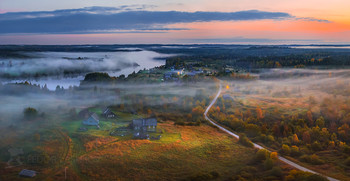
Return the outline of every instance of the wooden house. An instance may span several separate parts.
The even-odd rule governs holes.
[[[152,132],[156,132],[157,122],[156,118],[149,118],[145,119],[134,119],[132,122],[132,127],[134,130],[145,131]]]
[[[116,114],[111,111],[110,108],[106,108],[103,112],[102,114],[105,118],[110,119],[116,118],[117,117]]]
[[[84,125],[97,126],[99,125],[99,120],[98,116],[94,113],[90,115],[90,117],[83,121],[83,123]]]

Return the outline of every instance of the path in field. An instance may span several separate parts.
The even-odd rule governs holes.
[[[221,130],[238,139],[239,139],[239,136],[236,134],[228,130],[211,120],[207,115],[210,109],[216,102],[221,93],[222,89],[222,84],[220,80],[220,85],[219,90],[217,94],[208,107],[207,106],[205,113],[204,111],[204,116],[206,120],[207,120],[212,124],[217,127]],[[285,158],[281,156],[278,156],[279,160],[289,165],[302,171],[308,172],[324,176],[324,175],[311,170],[304,167]],[[255,148],[262,149],[266,149],[261,146],[255,143],[253,143]],[[329,177],[325,176],[328,180],[333,181],[337,181],[339,180]]]

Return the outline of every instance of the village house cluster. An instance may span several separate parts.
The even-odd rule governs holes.
[[[117,128],[109,134],[112,136],[125,136],[131,133],[133,134],[133,138],[138,139],[160,139],[160,135],[156,136],[150,136],[149,133],[156,133],[157,131],[157,119],[155,118],[142,118],[138,119],[133,119],[129,125],[128,127],[121,127]],[[88,127],[93,126],[94,126],[98,129],[100,129],[100,120],[97,114],[93,112],[89,111],[89,109],[83,109],[78,114],[81,119],[83,119],[82,124],[85,126],[79,128],[78,131],[84,132],[88,130]],[[106,119],[117,119],[118,117],[111,109],[107,107],[102,112],[101,116],[102,116]]]

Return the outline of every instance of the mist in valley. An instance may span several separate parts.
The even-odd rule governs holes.
[[[128,99],[133,96],[140,96],[150,99],[143,102],[143,106],[160,106],[166,103],[171,103],[173,97],[193,97],[197,96],[199,91],[208,91],[207,97],[208,101],[218,88],[218,83],[213,81],[208,82],[198,82],[194,84],[176,82],[170,83],[155,83],[151,84],[135,83],[99,84],[91,84],[54,91],[36,88],[34,90],[22,88],[27,85],[17,85],[9,89],[5,84],[1,88],[3,92],[0,96],[0,103],[5,106],[0,107],[1,121],[1,127],[15,126],[20,126],[23,121],[23,110],[28,107],[32,107],[49,117],[53,114],[68,114],[71,109],[81,110],[85,108],[97,106],[101,109],[110,105],[121,105],[119,104],[132,105],[137,104],[137,101]],[[238,80],[234,81],[226,80],[222,82],[224,86],[228,85],[230,89],[224,89],[223,95],[230,95],[235,102],[239,102],[253,109],[257,106],[267,109],[281,105],[288,105],[293,109],[297,109],[293,106],[297,105],[307,110],[310,98],[314,99],[320,105],[324,99],[330,97],[341,102],[349,100],[350,70],[321,70],[305,69],[301,70],[297,69],[273,69],[271,70],[261,70],[261,73],[255,75],[258,79],[246,81]],[[315,112],[320,110],[314,108]]]
[[[54,90],[57,85],[67,88],[70,86],[78,86],[86,73],[93,72],[108,72],[111,76],[128,75],[133,72],[138,72],[139,70],[148,69],[163,65],[165,64],[165,58],[174,55],[166,54],[162,54],[151,51],[137,49],[137,50],[120,51],[114,52],[113,51],[107,52],[25,52],[19,53],[29,58],[5,58],[0,59],[0,80],[4,83],[11,83],[28,81],[42,85],[46,84],[50,90]]]
[[[8,148],[25,148],[37,135],[41,135],[42,143],[54,139],[48,137],[48,133],[61,130],[65,126],[80,123],[83,119],[76,117],[81,110],[90,109],[101,111],[108,107],[119,110],[118,114],[125,114],[146,117],[157,117],[159,123],[170,120],[176,125],[190,124],[188,125],[206,124],[203,115],[204,110],[219,89],[219,81],[215,78],[193,82],[184,82],[180,81],[155,83],[129,82],[92,82],[68,88],[59,87],[54,91],[38,85],[24,83],[20,84],[6,84],[0,86],[0,104],[5,105],[0,108],[1,119],[0,130],[1,142],[0,155],[5,162],[9,157]],[[312,111],[313,116],[320,115],[323,110],[322,105],[329,99],[327,106],[340,105],[349,100],[350,70],[344,69],[329,69],[325,70],[307,69],[272,69],[268,70],[262,69],[256,74],[251,74],[255,79],[243,80],[222,79],[223,91],[217,103],[222,112],[239,117],[235,114],[240,111],[245,115],[248,109],[254,113],[257,107],[262,108],[264,116],[268,117],[284,115],[303,114],[307,111]],[[38,111],[37,117],[31,121],[25,118],[24,110],[30,107]],[[347,121],[338,106],[335,110],[339,108],[335,115],[329,114],[342,121]],[[222,108],[221,103],[228,94],[231,99],[225,101],[231,101],[231,107]],[[100,133],[108,134],[112,129],[101,127]],[[72,137],[80,135],[73,129]],[[213,111],[217,111],[217,107],[212,107]],[[97,128],[89,128],[94,132]],[[218,121],[220,119],[215,117],[210,113]]]

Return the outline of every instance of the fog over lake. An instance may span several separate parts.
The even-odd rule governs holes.
[[[142,50],[139,49],[134,51],[133,50],[112,52],[34,52],[27,52],[22,54],[33,58],[22,59],[12,58],[0,59],[0,79],[3,84],[8,83],[22,82],[26,81],[37,84],[44,85],[46,84],[50,90],[54,90],[58,84],[66,89],[70,86],[78,85],[86,73],[93,72],[108,72],[111,76],[128,75],[134,71],[137,72],[143,69],[148,69],[165,64],[165,58],[171,55],[157,53],[152,51]]]

